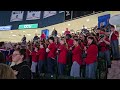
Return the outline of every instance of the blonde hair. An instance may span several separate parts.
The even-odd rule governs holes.
[[[16,77],[12,69],[12,67],[11,69],[8,65],[0,63],[0,79],[16,79]]]

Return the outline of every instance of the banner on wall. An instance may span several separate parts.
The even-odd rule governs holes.
[[[18,29],[29,29],[38,28],[38,24],[26,24],[22,25],[19,25]]]
[[[11,27],[11,25],[7,26],[0,26],[0,30],[11,30],[12,25]]]
[[[106,14],[108,15],[99,16],[98,19],[98,26],[100,29],[101,23],[104,27],[105,26],[109,24],[110,14]]]
[[[44,18],[46,18],[57,14],[57,11],[44,11],[43,19]]]
[[[66,11],[59,11],[59,13],[64,13]]]
[[[23,17],[24,11],[12,11],[11,15],[10,22],[17,21],[22,21],[23,19]]]
[[[27,11],[27,15],[26,20],[33,20],[40,19],[40,17],[41,11]]]
[[[65,11],[65,20],[69,20],[72,19],[72,11]]]

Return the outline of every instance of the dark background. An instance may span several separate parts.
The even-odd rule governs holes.
[[[57,14],[53,16],[43,19],[43,11],[41,11],[41,18],[37,20],[26,20],[27,12],[28,11],[24,11],[23,20],[24,21],[18,21],[10,22],[11,14],[12,11],[0,11],[0,26],[3,26],[12,25],[12,30],[18,29],[18,26],[21,24],[33,24],[38,23],[39,27],[40,28],[56,24],[61,23],[67,20],[70,20],[71,18],[71,16],[67,17],[65,17],[65,13],[63,12],[64,13],[59,13],[59,11],[57,11]],[[73,11],[71,15],[73,15],[72,18],[80,17],[81,16],[88,15],[93,13],[93,11]],[[98,12],[97,10],[96,12]]]

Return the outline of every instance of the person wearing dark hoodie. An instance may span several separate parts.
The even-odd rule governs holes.
[[[12,61],[16,64],[15,65],[11,67],[14,71],[15,75],[16,75],[17,79],[31,79],[32,75],[31,77],[31,70],[29,66],[25,60],[24,62],[25,57],[25,53],[23,49],[16,49],[13,53],[12,57]]]

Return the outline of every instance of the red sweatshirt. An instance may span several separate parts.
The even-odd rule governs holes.
[[[116,30],[114,35],[114,32],[113,35],[112,33],[111,40],[118,40],[118,37],[115,35],[115,33],[116,34],[120,35],[119,34],[118,31],[117,32]]]
[[[72,52],[73,56],[72,55],[72,59],[73,63],[75,60],[78,64],[82,64],[82,50],[80,49],[80,45],[79,45],[75,47]]]
[[[37,56],[37,52],[33,51],[31,54],[33,63],[34,62],[37,62],[38,60]]]
[[[90,64],[96,62],[97,61],[98,49],[97,45],[92,44],[88,47],[87,52],[87,57],[85,59],[86,64]]]
[[[56,45],[55,43],[51,43],[53,44],[49,44],[48,48],[50,51],[48,53],[48,58],[52,58],[55,59],[56,55],[56,48],[57,50]]]
[[[67,41],[66,39],[66,43],[68,44],[68,49],[73,46],[73,39],[69,39]]]
[[[43,33],[41,36],[41,39],[45,39],[46,37],[45,33],[44,35]]]
[[[101,49],[99,50],[102,52],[109,50],[109,49],[106,43],[104,42],[102,42],[99,44]],[[110,42],[108,38],[105,38],[106,41]],[[99,39],[99,41],[100,41],[100,40]]]
[[[27,60],[30,56],[30,50],[26,49],[26,58]]]
[[[65,45],[60,45],[59,47],[60,53],[58,58],[58,62],[62,64],[66,64],[67,58],[67,49]]]
[[[39,60],[45,60],[46,55],[46,51],[45,48],[41,48],[38,52],[37,54],[39,55]]]

